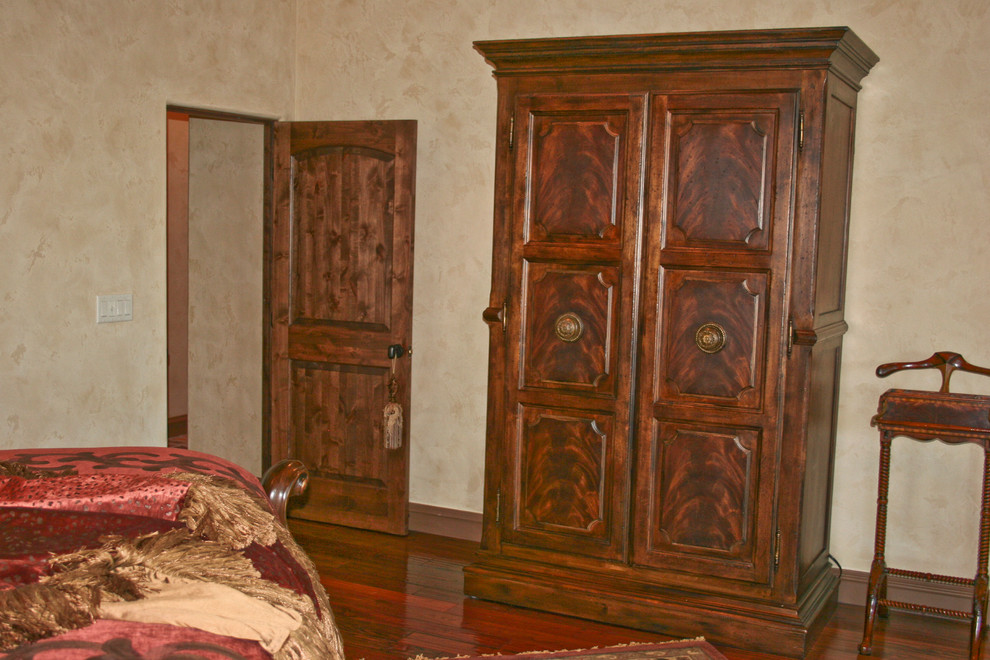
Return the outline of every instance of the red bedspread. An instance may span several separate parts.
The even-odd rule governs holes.
[[[220,658],[245,659],[310,657],[343,658],[340,641],[314,567],[273,514],[257,479],[236,465],[216,457],[181,449],[128,447],[75,450],[0,450],[0,658],[65,659]],[[68,615],[61,611],[64,593],[76,598],[81,591],[85,604]],[[186,596],[188,586],[198,584],[196,597]]]

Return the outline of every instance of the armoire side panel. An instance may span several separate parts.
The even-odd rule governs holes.
[[[832,498],[832,475],[834,464],[834,445],[838,392],[838,382],[841,359],[841,343],[833,340],[824,342],[814,348],[810,376],[811,389],[808,426],[808,444],[806,458],[809,467],[803,487],[801,519],[801,546],[799,551],[798,566],[802,574],[821,561],[828,550],[830,525],[830,506]]]
[[[822,160],[822,187],[816,275],[816,288],[817,292],[815,314],[818,319],[830,315],[829,321],[841,320],[844,307],[846,254],[848,226],[849,200],[852,172],[852,161],[855,115],[855,97],[849,98],[849,88],[841,87],[829,95],[825,109],[825,135],[829,137],[823,147]]]

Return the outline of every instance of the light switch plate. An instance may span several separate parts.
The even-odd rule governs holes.
[[[131,321],[133,318],[133,309],[132,294],[117,294],[113,295],[97,295],[97,323],[105,323],[125,321]]]

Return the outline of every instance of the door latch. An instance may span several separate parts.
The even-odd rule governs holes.
[[[411,355],[412,351],[411,347],[408,349],[403,348],[402,344],[393,344],[388,347],[388,358],[393,360],[402,357],[407,354]]]

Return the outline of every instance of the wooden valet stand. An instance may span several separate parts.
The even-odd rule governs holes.
[[[886,616],[889,607],[971,620],[970,660],[979,660],[988,604],[988,556],[990,552],[990,396],[949,393],[949,381],[952,373],[957,370],[990,376],[990,369],[970,365],[959,353],[939,352],[924,361],[882,364],[875,371],[880,378],[902,370],[937,368],[942,372],[942,386],[938,392],[892,389],[881,395],[877,413],[870,423],[879,429],[881,446],[878,485],[875,550],[869,578],[864,634],[859,653],[871,655],[874,625],[877,615]],[[921,441],[939,440],[948,444],[974,443],[984,447],[984,465],[977,573],[973,579],[910,571],[888,567],[885,561],[885,551],[891,441],[894,436],[902,436]],[[969,586],[973,588],[972,613],[887,600],[887,582],[890,575],[922,581]]]

